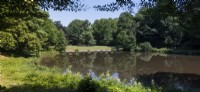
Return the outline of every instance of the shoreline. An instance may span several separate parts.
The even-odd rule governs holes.
[[[78,50],[78,52],[111,52],[113,50]],[[73,53],[77,51],[73,50],[75,51],[72,50],[69,50],[67,51],[66,49],[66,53]]]

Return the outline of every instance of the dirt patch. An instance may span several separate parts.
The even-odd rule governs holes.
[[[0,54],[0,60],[4,60],[8,59],[8,57],[4,55]]]
[[[16,81],[8,78],[3,75],[0,75],[0,81],[1,79],[0,83],[2,86],[6,86],[6,88],[7,88],[21,84],[21,82],[20,81]]]

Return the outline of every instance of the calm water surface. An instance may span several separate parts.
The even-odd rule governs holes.
[[[188,87],[191,88],[200,88],[200,56],[179,55],[167,54],[145,53],[140,53],[118,52],[113,53],[109,52],[96,52],[88,53],[84,52],[86,53],[66,53],[61,55],[57,55],[53,57],[45,57],[41,60],[40,64],[45,65],[49,67],[58,67],[62,69],[64,74],[68,72],[68,67],[71,67],[71,71],[74,72],[79,72],[83,75],[90,73],[92,77],[98,77],[100,74],[108,72],[112,75],[110,76],[116,77],[122,80],[126,80],[128,81],[134,78],[141,82],[145,85],[150,85],[152,80],[154,80],[156,84],[161,85],[168,86],[172,86],[180,87],[180,89],[183,89]]]

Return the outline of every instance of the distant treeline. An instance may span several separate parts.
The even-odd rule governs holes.
[[[190,14],[192,16],[184,16],[180,14],[174,14],[175,11],[169,11],[173,13],[164,12],[160,9],[162,9],[169,4],[165,4],[149,8],[144,7],[139,10],[139,12],[134,15],[130,13],[126,12],[120,14],[119,18],[113,19],[110,18],[106,19],[101,19],[95,20],[92,25],[88,20],[80,20],[76,19],[71,22],[66,28],[58,21],[54,22],[59,29],[63,29],[66,37],[70,45],[102,45],[115,46],[120,48],[124,48],[124,50],[129,50],[146,45],[151,47],[177,49],[175,48],[194,49],[200,49],[200,20],[198,17],[200,14],[195,12]],[[174,7],[168,7],[170,9]]]

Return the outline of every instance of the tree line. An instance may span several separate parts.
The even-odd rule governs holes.
[[[105,19],[101,19],[95,20],[93,24],[92,24],[87,20],[82,20],[76,19],[69,23],[70,24],[66,27],[65,27],[58,21],[54,22],[57,26],[60,29],[64,29],[66,39],[67,39],[70,45],[85,45],[89,46],[93,45],[114,46],[123,47],[125,51],[126,50],[130,50],[133,47],[135,47],[136,41],[136,30],[137,24],[133,17],[130,13],[126,12],[124,12],[118,17],[120,18],[112,19],[111,18]]]
[[[80,11],[84,5],[81,5],[79,0],[73,2],[70,0],[62,1],[64,0],[56,1],[51,0],[44,2],[41,0],[4,0],[0,2],[0,42],[0,48],[1,52],[33,53],[37,54],[41,51],[47,50],[52,48],[60,51],[64,51],[67,43],[71,45],[101,45],[114,46],[128,50],[135,49],[138,47],[146,46],[146,45],[155,47],[160,48],[166,47],[167,48],[180,48],[195,49],[199,49],[200,45],[200,6],[199,0],[161,0],[150,2],[142,2],[141,6],[142,6],[138,13],[133,16],[129,12],[125,12],[120,15],[119,18],[113,19],[101,19],[97,20],[92,24],[87,20],[74,20],[66,27],[62,25],[59,21],[53,22],[49,17],[48,13],[40,9],[44,9],[65,10]],[[94,7],[102,11],[105,10],[112,11],[112,5],[119,6],[115,8],[119,10],[119,7],[126,7],[130,2],[130,6],[131,7],[127,6],[128,10],[131,10],[134,5],[131,0],[116,0],[116,4],[112,4],[104,7],[98,6]]]
[[[152,7],[143,7],[134,15],[128,12],[124,12],[120,14],[119,18],[111,19],[112,18],[105,19],[101,19],[95,20],[92,25],[88,20],[81,20],[75,19],[66,27],[65,31],[66,37],[71,45],[101,45],[114,46],[128,50],[139,48],[143,45],[149,45],[153,47],[160,48],[169,48],[174,49],[178,48],[191,49],[199,49],[200,45],[200,33],[199,29],[200,25],[200,21],[198,17],[200,13],[195,13],[200,11],[198,10],[194,11],[194,13],[191,13],[191,16],[184,16],[180,14],[174,14],[179,12],[173,3],[165,1],[167,2],[159,2],[156,6]],[[164,8],[169,8],[169,11],[163,11]]]

